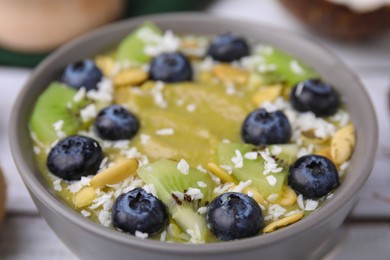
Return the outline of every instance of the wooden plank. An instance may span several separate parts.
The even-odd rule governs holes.
[[[19,260],[25,259],[32,260],[44,260],[48,259],[53,260],[68,260],[77,259],[56,236],[50,229],[44,220],[38,216],[30,216],[11,215],[6,218],[0,233],[0,259]]]

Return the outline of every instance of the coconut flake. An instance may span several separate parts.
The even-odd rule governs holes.
[[[92,215],[91,214],[90,212],[85,210],[81,210],[80,212],[84,217],[88,217]]]
[[[277,182],[277,179],[272,175],[267,176],[266,178],[268,182],[271,186],[275,186]]]
[[[197,184],[199,187],[203,188],[207,187],[207,184],[206,183],[202,181],[198,181]]]
[[[189,164],[183,159],[181,159],[178,164],[177,167],[177,168],[179,171],[181,173],[185,175],[188,175],[189,173]]]
[[[143,186],[143,188],[146,192],[151,194],[156,197],[157,197],[157,192],[153,184],[151,183],[149,184],[147,184]]]
[[[195,168],[198,170],[205,173],[208,171],[204,168],[203,167],[202,165],[199,165]]]
[[[188,104],[186,108],[188,112],[193,112],[197,109],[197,105],[195,104]]]
[[[232,163],[233,161],[234,167],[235,168],[242,168],[243,166],[243,157],[240,151],[239,150],[235,150],[235,156],[231,158]]]
[[[200,189],[196,188],[192,188],[190,187],[185,194],[191,197],[191,200],[199,200],[203,198],[203,194]]]
[[[140,231],[136,230],[135,232],[135,236],[142,239],[145,239],[149,237],[149,234],[148,233],[144,233]]]
[[[200,209],[199,207],[197,211],[199,215],[200,213],[202,215],[206,213],[208,209],[207,207],[200,207]]]
[[[74,96],[73,98],[73,102],[77,103],[81,101],[85,98],[86,94],[86,89],[85,87],[81,87]]]
[[[315,200],[307,199],[305,203],[305,211],[313,211],[318,207],[319,203],[319,202]]]
[[[230,190],[233,192],[238,192],[242,193],[244,189],[250,186],[252,182],[252,180],[248,180],[244,182],[242,181],[236,186],[232,189]]]
[[[83,122],[87,122],[96,117],[97,113],[96,106],[93,104],[91,104],[87,106],[80,111],[80,115]]]
[[[86,94],[87,98],[91,99],[91,100],[109,103],[113,100],[113,95],[114,91],[113,88],[113,84],[111,80],[107,78],[102,78],[102,79],[97,85],[97,90],[91,89],[93,90],[89,90]]]
[[[151,137],[150,136],[145,134],[141,134],[140,137],[141,143],[143,144],[147,144]]]
[[[155,131],[155,134],[158,135],[166,136],[167,135],[173,135],[174,133],[174,129],[170,128],[163,128],[165,129],[160,129]]]
[[[249,160],[256,160],[258,156],[258,153],[256,152],[249,152],[245,153],[244,157]]]
[[[296,60],[291,60],[289,65],[291,70],[294,74],[301,75],[305,73],[305,71],[301,66]]]

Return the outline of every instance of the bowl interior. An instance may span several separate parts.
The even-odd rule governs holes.
[[[142,17],[108,26],[77,39],[56,51],[37,67],[24,87],[15,104],[10,125],[10,142],[14,160],[21,175],[30,192],[54,211],[58,212],[75,224],[97,234],[117,241],[121,243],[162,250],[194,252],[216,252],[270,244],[308,229],[323,221],[354,197],[366,180],[371,172],[377,144],[377,126],[376,117],[371,103],[360,81],[334,56],[326,50],[299,35],[295,35],[278,29],[266,27],[255,23],[245,23],[240,21],[215,17],[203,14],[190,13]],[[28,120],[34,104],[40,94],[52,80],[56,78],[66,65],[82,58],[91,57],[113,46],[117,43],[137,26],[147,20],[151,20],[164,30],[169,29],[178,33],[211,34],[223,33],[228,31],[236,33],[255,41],[273,45],[280,48],[296,57],[312,67],[327,81],[335,86],[343,98],[357,131],[357,144],[350,165],[349,171],[344,182],[337,191],[334,198],[310,216],[295,224],[265,237],[260,236],[242,240],[230,242],[217,244],[193,246],[162,243],[157,241],[144,241],[140,239],[107,229],[88,220],[76,213],[62,202],[48,189],[36,166],[28,128]]]

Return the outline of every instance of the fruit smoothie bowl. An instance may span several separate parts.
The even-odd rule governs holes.
[[[301,37],[259,25],[203,15],[186,13],[143,17],[106,27],[84,36],[62,47],[36,68],[17,100],[10,125],[10,142],[15,163],[41,214],[61,240],[81,259],[194,259],[200,257],[207,259],[231,259],[261,256],[276,259],[299,259],[312,256],[323,248],[331,234],[337,230],[356,201],[357,194],[371,172],[377,145],[377,126],[375,114],[364,88],[354,75],[332,54]]]

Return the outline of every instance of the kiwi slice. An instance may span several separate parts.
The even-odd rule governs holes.
[[[142,38],[140,34],[144,33],[148,35],[153,37],[153,35],[160,36],[163,34],[154,24],[150,22],[146,22],[134,31],[120,42],[117,51],[117,59],[121,61],[128,61],[143,64],[149,61],[151,57],[144,53],[144,49],[146,45],[146,42],[144,38]]]
[[[218,148],[217,155],[218,153],[218,163],[221,165],[225,165],[231,167],[233,171],[232,174],[237,180],[242,181],[252,180],[252,187],[254,188],[265,197],[267,197],[272,194],[280,194],[283,186],[286,183],[288,171],[288,165],[295,161],[294,157],[296,153],[295,145],[277,145],[282,149],[280,153],[274,157],[275,161],[277,162],[279,167],[282,167],[282,171],[277,173],[271,173],[265,176],[263,173],[265,169],[265,161],[260,155],[254,160],[249,160],[244,157],[246,153],[259,150],[258,148],[252,145],[233,143],[221,143]],[[231,159],[237,155],[236,151],[239,151],[243,158],[243,164],[242,168],[234,168],[235,165]],[[275,182],[269,181],[268,176],[272,176],[275,178]],[[274,146],[267,147],[272,151]]]
[[[297,154],[299,149],[298,145],[294,144],[279,144],[277,145],[272,145],[268,146],[268,148],[271,152],[271,154],[274,150],[280,152],[275,156],[275,160],[276,160],[278,164],[282,164],[283,166],[288,167],[293,164],[296,160],[297,158]]]
[[[207,226],[204,216],[197,213],[198,208],[204,206],[210,202],[212,198],[212,194],[215,184],[208,173],[204,173],[194,168],[190,167],[188,173],[184,174],[178,170],[178,163],[170,160],[161,160],[138,168],[138,176],[147,184],[153,184],[157,192],[158,197],[162,200],[167,207],[173,221],[185,232],[190,233],[191,231],[195,232],[196,236],[192,236],[193,242],[208,242],[212,235]],[[190,196],[185,196],[184,199],[179,198],[176,192],[183,193],[188,192],[190,188],[199,189],[203,195],[202,199],[197,199],[191,200]]]
[[[77,92],[78,91],[58,82],[52,82],[44,92],[39,97],[34,107],[29,124],[30,129],[36,136],[38,140],[44,144],[49,145],[59,138],[57,132],[54,128],[53,124],[61,120],[63,121],[61,131],[68,135],[76,134],[82,124],[79,114],[81,108],[87,105],[89,101],[83,100],[79,102],[74,102],[73,99]]]
[[[281,82],[286,82],[287,86],[291,87],[297,84],[298,82],[313,78],[318,78],[319,76],[314,70],[283,51],[273,48],[272,51],[261,51],[260,54],[264,61],[264,65],[274,65],[275,69],[271,71],[264,74],[264,80],[269,84]]]

